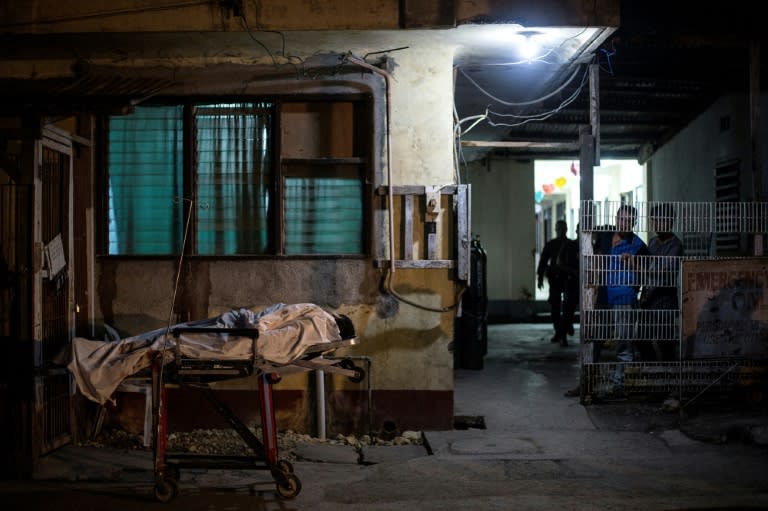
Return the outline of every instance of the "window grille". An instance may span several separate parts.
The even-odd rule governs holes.
[[[281,102],[196,103],[138,106],[131,115],[110,117],[107,153],[108,175],[105,206],[107,210],[106,251],[108,255],[178,255],[182,250],[187,213],[192,215],[186,248],[189,254],[208,256],[261,255],[350,255],[365,253],[366,208],[369,203],[365,196],[370,172],[367,144],[355,128],[368,117],[366,101],[319,102],[322,108],[307,107],[308,103],[293,103],[288,116],[280,117]],[[321,139],[332,147],[328,149],[321,145],[309,157],[289,159],[277,155],[303,153],[303,142]],[[283,142],[288,148],[278,149],[276,131],[292,120],[295,124],[283,129]],[[344,157],[329,157],[325,152],[342,151]],[[303,114],[314,122],[303,122]]]
[[[177,253],[181,250],[183,212],[181,203],[172,201],[174,197],[183,197],[183,125],[182,120],[183,110],[182,106],[164,106],[160,107],[137,107],[135,113],[130,116],[111,117],[109,123],[108,160],[109,177],[108,184],[108,254],[140,255]]]

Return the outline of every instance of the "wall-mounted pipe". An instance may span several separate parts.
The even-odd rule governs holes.
[[[389,271],[394,274],[395,268],[394,213],[394,189],[392,173],[391,120],[391,74],[386,71],[374,66],[360,58],[348,53],[345,58],[349,61],[384,77],[385,81],[386,105],[385,131],[387,156],[386,168],[388,191],[388,205],[389,213],[388,217],[389,227],[389,254],[390,266]]]
[[[326,438],[326,428],[325,391],[325,386],[324,382],[325,376],[325,372],[321,369],[315,371],[317,399],[316,400],[317,434],[317,438],[324,441]]]
[[[391,81],[392,77],[390,73],[371,64],[360,58],[348,53],[345,58],[349,61],[384,77],[386,93],[386,118],[385,122],[387,158],[386,166],[388,194],[389,252],[389,265],[387,277],[384,282],[388,293],[400,301],[419,308],[433,312],[447,312],[453,309],[458,305],[461,294],[464,290],[460,291],[454,304],[446,307],[435,308],[422,305],[407,299],[397,293],[392,286],[392,278],[396,269],[394,209],[394,187],[392,173],[391,115]]]

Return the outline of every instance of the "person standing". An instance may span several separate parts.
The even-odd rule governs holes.
[[[595,323],[590,331],[593,348],[593,357],[592,362],[600,362],[603,347],[605,342],[611,333],[610,329],[611,321],[611,311],[607,296],[607,287],[604,285],[599,285],[596,289],[593,308],[595,311]],[[617,228],[613,225],[600,226],[593,232],[592,243],[593,255],[600,256],[609,255],[612,249],[613,235]]]
[[[538,289],[542,289],[544,277],[546,276],[549,288],[548,302],[550,306],[551,318],[555,333],[550,341],[554,343],[558,343],[562,346],[567,346],[567,335],[573,335],[573,319],[578,298],[578,244],[567,237],[567,223],[563,220],[558,220],[555,225],[556,237],[547,242],[543,248],[537,269],[537,281]]]
[[[613,235],[607,272],[606,296],[608,304],[613,311],[614,335],[616,350],[617,365],[611,379],[614,393],[623,393],[624,373],[624,363],[634,361],[634,348],[632,339],[634,331],[635,315],[633,310],[637,309],[639,285],[632,257],[648,254],[647,246],[640,237],[633,232],[637,217],[636,208],[628,204],[622,204],[616,212],[616,231]]]
[[[679,237],[672,232],[675,214],[673,204],[663,203],[654,205],[649,212],[649,218],[652,230],[657,234],[647,242],[649,254],[654,257],[648,266],[647,285],[643,287],[639,302],[640,308],[649,311],[666,311],[678,309],[678,282],[679,262],[684,253],[683,244]],[[637,346],[643,361],[657,361],[657,354],[654,345],[655,341],[662,361],[675,360],[677,349],[674,340],[678,337],[673,318],[665,313],[648,312],[652,317],[641,325],[641,341]]]

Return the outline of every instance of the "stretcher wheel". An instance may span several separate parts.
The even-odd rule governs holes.
[[[292,473],[285,474],[276,481],[276,491],[279,496],[284,499],[291,499],[298,495],[301,490],[301,483],[297,476]]]
[[[154,493],[157,500],[163,503],[171,502],[178,494],[178,485],[176,480],[169,478],[160,479],[155,482]]]
[[[343,368],[350,370],[355,371],[355,375],[349,377],[349,380],[355,383],[362,382],[365,378],[365,371],[360,367],[355,365],[353,361],[349,359],[342,359],[339,365]]]
[[[278,460],[276,464],[278,470],[283,473],[286,474],[290,474],[294,473],[294,468],[293,466],[289,461],[285,460]]]

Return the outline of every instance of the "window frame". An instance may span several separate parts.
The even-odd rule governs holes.
[[[185,197],[191,197],[195,186],[196,171],[194,135],[194,105],[216,102],[225,103],[272,103],[271,171],[274,178],[269,189],[271,200],[276,200],[276,206],[268,220],[270,244],[269,253],[257,254],[199,254],[196,242],[197,224],[197,214],[189,220],[189,232],[184,249],[185,257],[213,259],[359,259],[371,257],[372,251],[374,171],[373,166],[374,136],[374,103],[372,93],[346,93],[336,94],[269,95],[240,97],[214,97],[206,96],[158,98],[144,103],[145,106],[162,105],[183,105],[183,155],[182,188]],[[293,175],[292,169],[297,165],[325,167],[332,165],[356,167],[361,186],[361,249],[360,253],[287,254],[285,247],[286,220],[284,183],[287,176]],[[284,105],[297,103],[352,103],[354,110],[352,141],[356,155],[348,158],[294,158],[282,156],[281,116]],[[133,259],[162,259],[179,257],[179,254],[109,254],[109,121],[114,114],[109,113],[100,117],[98,122],[100,147],[97,156],[100,167],[104,169],[97,180],[99,221],[97,240],[98,257]],[[182,227],[186,225],[189,208],[185,206]]]

